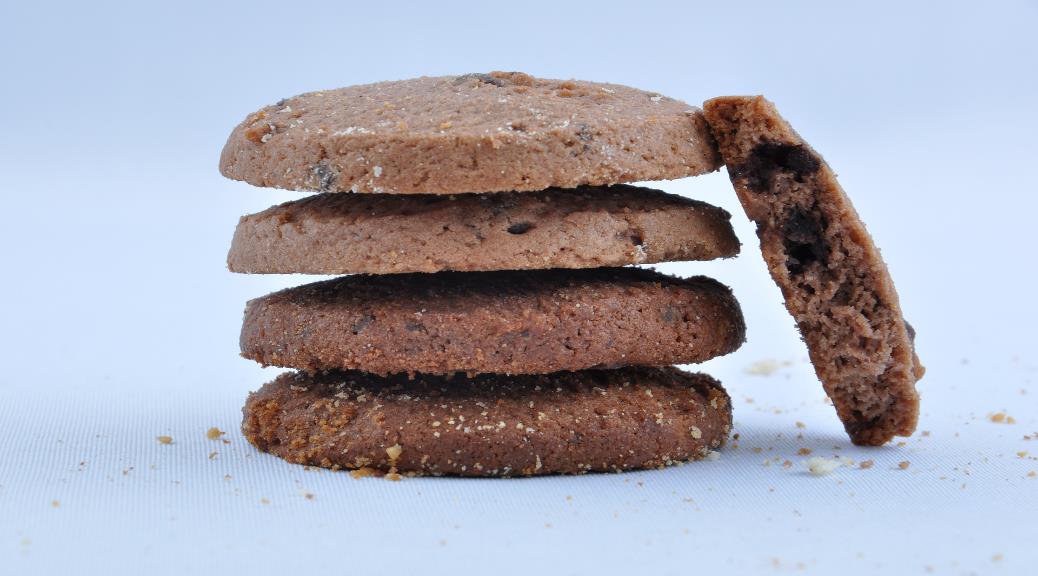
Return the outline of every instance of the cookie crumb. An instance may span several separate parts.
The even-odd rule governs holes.
[[[998,413],[993,413],[989,415],[989,420],[994,423],[1009,423],[1007,419],[1007,415],[1003,412],[996,412]]]
[[[386,450],[389,460],[390,469],[385,478],[391,481],[399,481],[403,478],[401,476],[397,471],[396,462],[402,452],[402,447],[397,443],[389,447]]]
[[[218,454],[218,452],[214,451],[210,453],[209,452],[208,459],[210,460],[214,460],[217,458]]]
[[[350,471],[349,473],[352,478],[357,479],[374,476],[377,475],[377,471],[373,468],[367,467],[363,467]]]
[[[792,362],[786,361],[782,362],[772,359],[765,359],[753,363],[744,370],[745,373],[750,375],[765,376],[770,376],[777,372],[780,368],[790,366]]]
[[[829,459],[821,457],[813,457],[806,462],[810,473],[816,476],[821,476],[828,475],[843,465],[841,461],[837,459]]]
[[[802,429],[806,428],[806,424],[800,421],[796,421],[795,424],[796,428],[801,429]]]
[[[798,455],[803,456],[809,455],[813,452],[810,448],[804,447],[800,448],[797,452]]]
[[[314,494],[307,491],[306,490],[303,494],[304,498],[311,501],[315,499],[315,495]]]
[[[60,501],[55,499],[56,500],[52,500],[51,505],[54,508],[59,508],[60,506]]]
[[[265,505],[269,505],[270,504],[270,500],[267,498],[264,497],[260,499],[260,503]]]
[[[874,465],[874,461],[870,459],[868,460],[864,460],[859,463],[859,468],[862,469],[868,469],[873,467]]]
[[[156,436],[156,440],[161,444],[165,445],[169,445],[173,443],[173,437],[166,435],[159,435],[161,436]]]
[[[1003,554],[999,553],[997,553],[992,556],[991,561],[994,562],[1001,562],[1004,558]]]
[[[210,427],[207,431],[206,435],[209,440],[217,440],[226,433],[217,427]]]
[[[910,461],[902,461],[898,464],[898,468],[901,470],[905,470],[909,468],[910,466]]]

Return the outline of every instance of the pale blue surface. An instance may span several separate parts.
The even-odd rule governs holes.
[[[1038,498],[1038,440],[1023,440],[1038,431],[1034,241],[1038,8],[1032,3],[943,4],[925,8],[890,2],[859,6],[711,3],[698,8],[646,2],[624,8],[600,1],[581,8],[564,3],[325,6],[309,3],[52,3],[2,4],[0,174],[3,210],[0,351],[0,574],[141,574],[226,573],[245,567],[262,574],[324,572],[657,573],[781,572],[858,573],[1026,574],[1038,564],[1033,538]],[[725,382],[735,399],[739,448],[726,450],[719,461],[648,473],[510,481],[410,480],[394,483],[302,469],[254,452],[236,431],[244,395],[273,375],[237,357],[237,334],[244,300],[305,278],[235,276],[224,270],[224,257],[237,216],[295,196],[221,179],[215,167],[225,137],[246,112],[302,91],[379,80],[492,69],[626,83],[697,103],[714,94],[766,93],[836,169],[889,262],[929,373],[919,385],[925,401],[920,431],[906,446],[864,451],[851,447],[804,358],[805,352],[758,255],[752,227],[741,214],[724,172],[660,185],[728,208],[745,247],[734,262],[661,265],[666,272],[710,274],[733,286],[747,317],[750,341],[738,352],[704,367]],[[843,469],[823,479],[806,475],[800,448],[876,461],[871,471]],[[762,358],[793,362],[770,377],[748,375],[744,369]],[[205,440],[212,425],[231,431],[226,445]],[[1005,410],[1017,424],[993,424],[986,415]],[[160,433],[175,437],[172,447],[157,444]]]

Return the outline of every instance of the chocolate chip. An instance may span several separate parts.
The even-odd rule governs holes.
[[[337,180],[339,175],[337,171],[322,161],[312,167],[312,174],[316,177],[319,191],[329,191]]]
[[[454,85],[464,84],[470,80],[476,80],[482,83],[489,84],[500,87],[504,85],[504,81],[489,74],[483,73],[469,73],[457,77],[453,82]]]
[[[586,143],[590,142],[594,139],[594,135],[591,128],[588,124],[583,123],[579,123],[577,126],[577,130],[576,134],[579,140]]]
[[[375,318],[372,314],[366,314],[362,317],[351,326],[351,331],[353,335],[357,335],[363,331],[367,327],[374,322]]]
[[[819,158],[812,152],[803,146],[769,142],[762,142],[753,149],[748,158],[743,164],[733,169],[736,176],[745,179],[748,187],[755,192],[767,192],[773,179],[779,173],[790,173],[797,182],[803,182],[805,178],[818,170],[822,166]]]
[[[799,207],[795,207],[788,216],[783,226],[784,245],[787,257],[786,267],[791,275],[798,275],[803,273],[807,268],[816,263],[824,264],[828,257],[828,247],[823,236],[824,225],[819,214],[815,215]]]
[[[529,222],[519,222],[509,226],[506,231],[511,234],[518,235],[524,234],[533,228],[534,228],[534,224]]]
[[[414,320],[410,320],[405,323],[405,329],[411,332],[427,332],[427,327],[422,323]]]

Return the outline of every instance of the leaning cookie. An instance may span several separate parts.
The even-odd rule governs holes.
[[[505,270],[510,269],[587,268],[668,261],[706,260],[737,255],[739,246],[726,211],[708,204],[651,189],[620,185],[607,188],[553,189],[537,192],[448,195],[319,194],[242,217],[235,232],[227,266],[234,272],[327,274]]]
[[[744,342],[745,326],[739,306],[728,287],[706,277],[682,279],[638,268],[599,268],[591,269],[348,276],[287,289],[248,302],[240,338],[242,355],[259,363],[307,370],[356,369],[379,374],[406,372],[449,374],[453,372],[531,374],[602,367],[696,363],[734,351]]]
[[[705,112],[735,188],[748,216],[756,222],[762,252],[808,347],[815,369],[854,443],[862,445],[881,445],[896,435],[909,436],[915,429],[920,405],[914,384],[925,372],[914,352],[914,332],[903,318],[898,297],[884,261],[831,169],[779,114],[773,105],[762,97],[720,97],[705,102]]]
[[[385,472],[437,475],[496,476],[587,473],[659,467],[702,457],[725,443],[732,423],[729,398],[719,383],[710,377],[669,367],[571,372],[533,376],[482,375],[471,378],[448,378],[424,375],[383,378],[362,372],[286,373],[249,396],[244,409],[243,433],[254,446],[292,462],[338,469],[368,468]]]
[[[677,178],[715,171],[721,164],[701,111],[678,100],[616,84],[538,79],[516,71],[384,82],[311,93],[289,98],[250,115],[232,132],[221,154],[220,171],[227,177],[260,186],[330,192],[444,193],[525,191]]]

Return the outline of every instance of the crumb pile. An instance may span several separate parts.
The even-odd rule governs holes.
[[[745,341],[745,327],[739,306],[728,287],[706,277],[678,278],[629,265],[733,257],[740,249],[726,212],[709,204],[623,183],[689,176],[716,170],[721,162],[701,110],[664,96],[614,84],[536,79],[521,73],[492,73],[388,82],[299,95],[249,115],[231,134],[220,161],[222,174],[257,185],[319,192],[240,219],[227,261],[232,272],[333,274],[339,277],[270,294],[247,303],[241,336],[242,355],[266,365],[294,368],[248,397],[243,432],[256,447],[297,463],[371,473],[494,476],[613,471],[661,466],[704,457],[724,444],[732,428],[730,399],[716,379],[675,369],[670,364],[699,362],[734,351]]]

